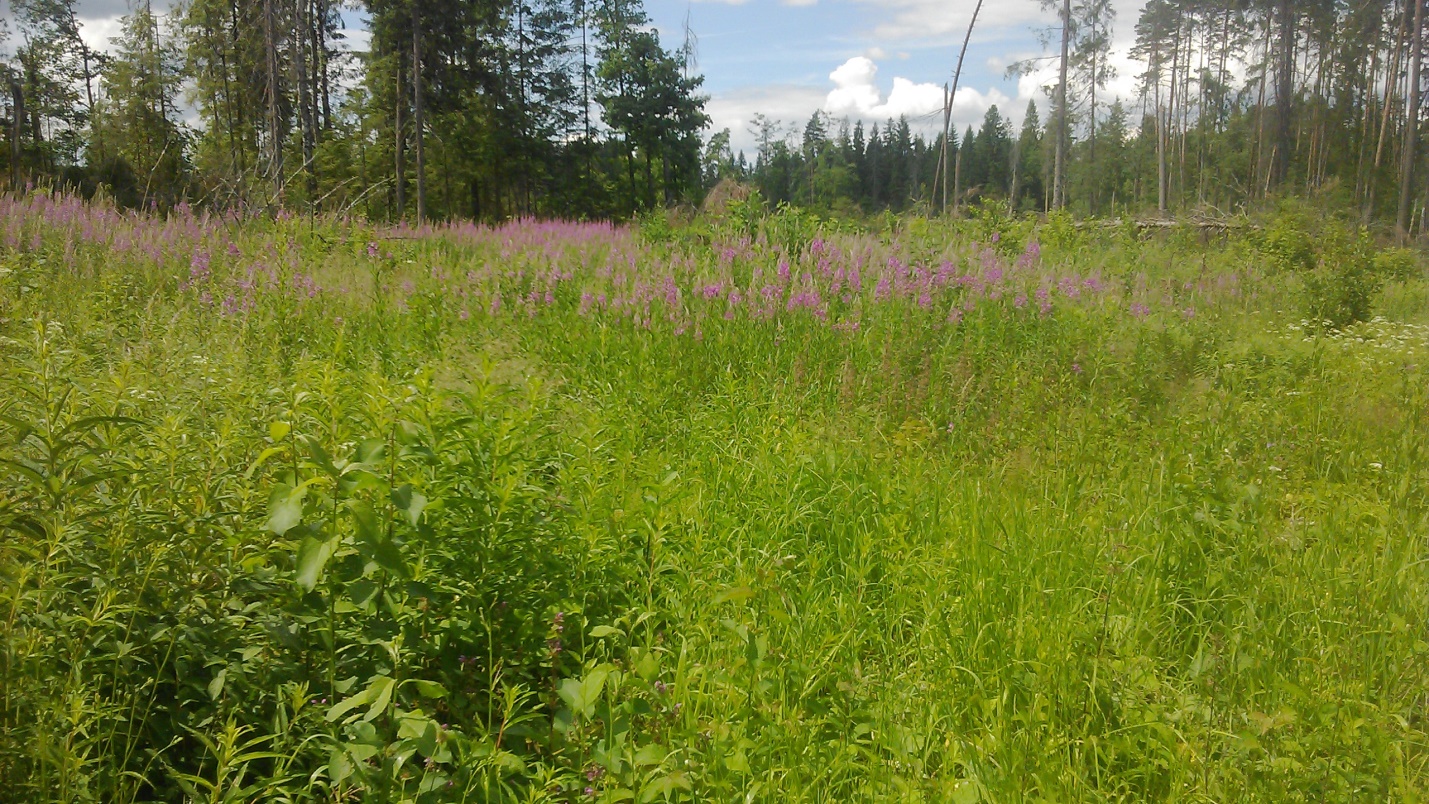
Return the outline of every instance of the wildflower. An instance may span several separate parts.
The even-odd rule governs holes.
[[[1074,374],[1081,374],[1083,370],[1079,363],[1074,361],[1071,366],[1071,369]]]
[[[1014,307],[1021,309],[1026,307],[1028,303],[1028,296],[1024,293],[1018,293],[1014,299]]]
[[[880,277],[875,289],[875,299],[885,299],[889,297],[890,280],[886,274]]]
[[[376,258],[379,252],[379,248],[377,242],[368,242],[366,249],[366,253],[369,258]]]
[[[665,694],[668,689],[667,685],[662,681],[657,680],[654,685],[654,688],[657,694]]]

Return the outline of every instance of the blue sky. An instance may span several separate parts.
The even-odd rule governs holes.
[[[647,9],[667,48],[679,47],[687,14],[698,41],[699,67],[705,78],[713,130],[729,128],[737,147],[754,150],[748,123],[757,112],[800,130],[815,110],[823,109],[837,118],[860,118],[870,123],[905,114],[928,133],[936,130],[941,120],[942,84],[950,81],[975,0],[647,0]],[[973,35],[954,108],[954,124],[960,129],[979,123],[989,105],[996,104],[1004,115],[1019,123],[1030,98],[1046,109],[1041,86],[1055,77],[1050,65],[1035,76],[1007,77],[1007,65],[1043,54],[1037,32],[1056,22],[1054,13],[1043,11],[1036,0],[986,0]],[[1115,37],[1119,73],[1112,90],[1130,96],[1138,67],[1124,58],[1141,0],[1119,0]]]

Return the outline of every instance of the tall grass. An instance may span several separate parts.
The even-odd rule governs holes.
[[[1375,254],[1353,237],[1311,239],[1303,267],[1282,260],[1284,232],[1212,242],[997,219],[844,232],[795,215],[670,231],[549,223],[376,230],[360,222],[131,216],[60,197],[0,201],[0,792],[14,801],[648,801],[1421,800],[1429,779],[1425,508],[1429,284],[1414,257]],[[1372,300],[1381,316],[1360,324],[1309,319],[1345,291]]]

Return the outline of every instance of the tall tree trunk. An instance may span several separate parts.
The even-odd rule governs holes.
[[[1161,79],[1159,73],[1156,77],[1155,94],[1157,131],[1156,129],[1158,213],[1164,217],[1167,213],[1167,179],[1166,146],[1167,135],[1166,128],[1166,110],[1162,107],[1161,94]],[[1159,51],[1152,54],[1157,61],[1159,71]]]
[[[419,226],[426,220],[426,195],[424,145],[424,116],[421,35],[420,19],[416,0],[411,1],[413,64],[414,137],[417,203],[417,222]]]
[[[1277,132],[1272,164],[1272,182],[1278,185],[1286,181],[1288,177],[1291,146],[1291,119],[1294,84],[1294,53],[1295,49],[1294,6],[1291,0],[1279,0],[1279,19],[1278,66],[1276,78],[1276,112]]]
[[[1410,41],[1410,56],[1406,90],[1406,118],[1400,170],[1400,193],[1396,227],[1396,232],[1401,239],[1407,239],[1409,234],[1413,173],[1417,149],[1421,81],[1420,76],[1420,66],[1423,41],[1423,13],[1425,0],[1412,0],[1415,4],[1413,31]]]
[[[1091,27],[1091,66],[1089,93],[1089,134],[1088,175],[1091,181],[1088,195],[1089,209],[1092,215],[1097,214],[1098,202],[1098,177],[1096,167],[1097,84],[1098,80],[1096,62],[1097,53],[1096,34],[1097,15],[1094,6],[1090,17]]]
[[[1058,101],[1053,183],[1053,207],[1060,210],[1065,204],[1064,192],[1066,147],[1068,136],[1068,122],[1067,93],[1069,50],[1071,31],[1071,0],[1064,0],[1061,14],[1062,22],[1061,52],[1059,70]]]
[[[396,75],[396,91],[394,99],[395,163],[395,192],[396,220],[401,220],[405,213],[405,156],[404,151],[405,143],[402,112],[404,98],[401,80],[404,66],[399,51]]]
[[[317,194],[317,180],[315,166],[315,112],[314,95],[308,60],[308,17],[311,6],[307,0],[296,0],[293,9],[293,45],[296,51],[292,59],[298,93],[299,130],[302,149],[307,200],[311,208]]]
[[[959,145],[955,152],[954,179],[954,189],[953,206],[955,217],[959,211],[961,198],[961,169],[962,155],[968,143],[964,142]]]
[[[25,116],[23,91],[19,81],[12,80],[10,86],[12,101],[12,117],[9,135],[10,145],[10,180],[12,192],[19,193],[21,186],[22,172],[21,168],[23,120]]]
[[[310,49],[312,56],[312,77],[314,113],[314,126],[316,135],[331,130],[331,114],[326,36],[327,14],[326,0],[316,0],[310,2]],[[319,110],[322,116],[319,121]]]
[[[268,168],[273,202],[280,204],[283,184],[282,147],[283,133],[280,126],[279,103],[279,70],[273,0],[263,0],[267,92],[268,134],[269,143]]]
[[[1368,217],[1373,214],[1383,155],[1395,97],[1394,92],[1398,82],[1399,70],[1405,41],[1407,37],[1410,16],[1407,4],[1402,13],[1391,66],[1386,76],[1382,113],[1371,175],[1368,180],[1369,184],[1365,215]]]

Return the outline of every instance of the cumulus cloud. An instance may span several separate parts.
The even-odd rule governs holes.
[[[847,60],[828,76],[835,86],[825,98],[823,109],[833,116],[875,121],[906,116],[922,129],[935,129],[940,126],[944,101],[943,86],[931,83],[916,83],[904,77],[893,77],[891,90],[885,98],[877,83],[878,65],[872,60],[862,55]],[[1005,113],[1011,99],[995,88],[984,93],[970,87],[960,87],[954,99],[953,108],[954,123],[959,125],[973,123],[981,119],[991,105],[999,104]]]
[[[863,118],[879,118],[926,115],[943,107],[943,91],[941,87],[928,83],[915,83],[903,77],[894,77],[892,90],[885,100],[876,84],[878,65],[866,56],[857,56],[849,59],[828,75],[835,87],[826,97],[824,109],[833,115]]]

